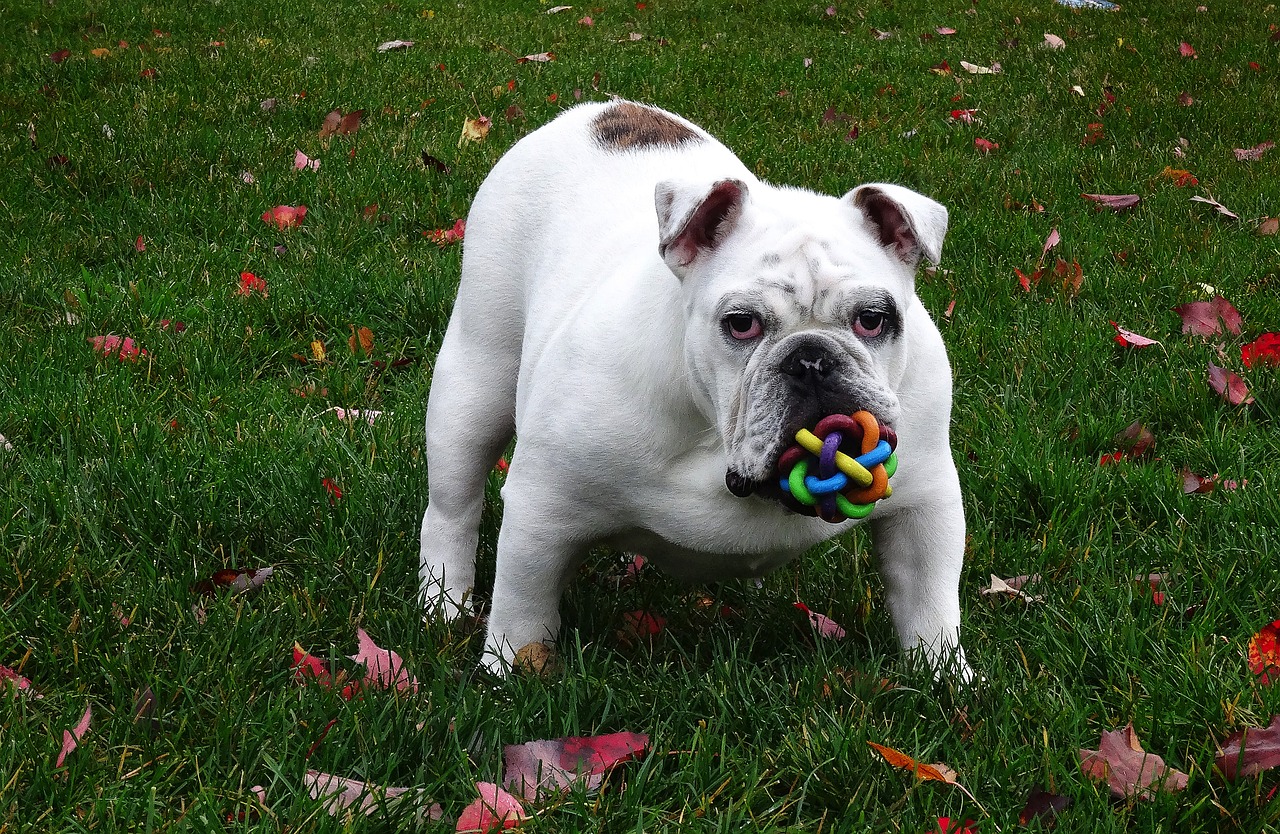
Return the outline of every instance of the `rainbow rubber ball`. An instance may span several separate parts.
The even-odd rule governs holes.
[[[897,469],[896,434],[889,427],[881,425],[869,411],[859,411],[850,415],[836,414],[824,418],[812,429],[800,429],[796,434],[796,445],[789,448],[779,457],[777,468],[781,487],[793,500],[791,508],[835,524],[850,519],[862,519],[870,514],[878,501],[893,494],[888,482]]]

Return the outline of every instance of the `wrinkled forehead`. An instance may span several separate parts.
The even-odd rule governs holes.
[[[847,313],[847,308],[889,295],[902,308],[910,288],[910,275],[904,282],[904,266],[889,256],[885,250],[856,228],[847,228],[840,237],[823,235],[798,228],[783,236],[759,241],[748,256],[753,262],[741,266],[752,274],[752,283],[776,303],[787,303],[819,320]]]

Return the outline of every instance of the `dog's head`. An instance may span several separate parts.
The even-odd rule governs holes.
[[[907,330],[908,310],[914,299],[914,273],[921,257],[938,263],[949,217],[944,206],[909,189],[887,184],[864,184],[840,198],[732,179],[709,182],[659,182],[655,193],[661,257],[684,285],[687,371],[698,405],[719,430],[727,455],[726,486],[743,497],[771,480],[777,459],[799,428],[812,426],[824,415],[866,410],[892,427],[903,408],[895,392],[911,357],[911,333]]]

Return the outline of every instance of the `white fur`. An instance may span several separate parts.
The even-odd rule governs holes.
[[[913,292],[914,265],[881,242],[852,192],[841,199],[762,183],[722,144],[675,116],[702,139],[680,145],[621,150],[603,146],[592,134],[593,121],[608,104],[576,107],[522,140],[500,160],[480,188],[468,219],[460,290],[434,372],[426,423],[430,501],[422,524],[420,580],[429,609],[449,617],[464,609],[475,579],[474,562],[486,474],[514,433],[519,438],[502,493],[504,504],[485,663],[501,670],[525,644],[557,637],[559,599],[590,547],[598,543],[642,553],[661,568],[688,581],[761,575],[850,526],[804,517],[762,497],[736,498],[725,486],[726,468],[738,467],[756,478],[773,465],[778,427],[792,412],[779,399],[778,355],[798,338],[820,337],[843,357],[855,395],[879,403],[878,416],[895,427],[900,438],[893,492],[869,518],[895,627],[905,649],[920,649],[936,668],[955,661],[961,678],[970,676],[959,646],[959,580],[965,536],[961,498],[948,438],[952,378],[941,336]],[[746,197],[715,247],[695,251],[687,264],[659,254],[659,237],[674,235],[716,184],[726,179],[745,186]],[[889,294],[903,311],[902,338],[890,346],[867,346],[840,319],[850,304],[873,293]],[[872,185],[903,210],[924,256],[937,261],[946,229],[945,208],[899,186]],[[767,340],[751,353],[727,341],[718,320],[739,296],[758,300],[776,319]]]

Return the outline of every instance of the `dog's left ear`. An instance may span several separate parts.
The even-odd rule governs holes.
[[[892,184],[874,183],[858,186],[843,198],[859,210],[883,246],[892,248],[897,258],[914,267],[923,255],[934,265],[940,262],[941,252],[948,225],[948,211],[943,205],[912,190]]]
[[[655,189],[655,205],[659,229],[659,253],[677,276],[683,278],[687,269],[701,253],[714,250],[728,235],[737,223],[748,194],[746,183],[736,179],[723,179],[712,184],[665,181],[658,183]]]

